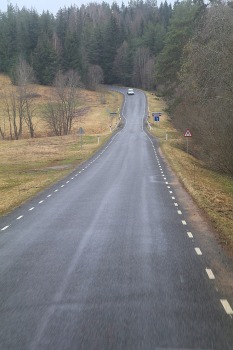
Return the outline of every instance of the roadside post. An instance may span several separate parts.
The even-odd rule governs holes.
[[[188,154],[189,152],[189,138],[192,137],[192,134],[190,130],[188,129],[187,129],[184,134],[184,136],[186,139],[186,150]]]
[[[81,127],[80,127],[78,131],[78,134],[80,138],[80,146],[82,147],[80,147],[82,151],[83,136],[85,133],[84,129]]]
[[[109,112],[110,118],[111,118],[110,125],[110,132],[112,132],[112,126],[114,117],[119,113],[117,112]]]

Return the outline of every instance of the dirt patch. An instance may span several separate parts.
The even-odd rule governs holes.
[[[69,164],[65,165],[60,165],[47,167],[43,170],[63,170],[68,169],[72,167],[72,164]]]

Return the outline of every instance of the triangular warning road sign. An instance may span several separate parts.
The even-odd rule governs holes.
[[[190,130],[188,128],[184,134],[185,137],[192,137],[192,134]]]

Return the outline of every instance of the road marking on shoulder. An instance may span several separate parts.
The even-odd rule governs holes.
[[[193,238],[193,234],[191,232],[187,232],[187,234],[189,238]]]
[[[35,209],[35,207],[31,207],[28,211],[31,211]]]
[[[233,315],[233,311],[229,303],[226,299],[220,299],[220,301],[222,304],[225,310],[228,315]]]
[[[195,250],[197,255],[202,255],[202,250],[201,252],[200,248],[196,247]]]
[[[188,225],[187,224],[185,220],[182,220],[182,224],[184,225]]]
[[[22,215],[18,217],[17,216],[17,220],[21,220],[19,219],[23,218],[23,215]]]
[[[0,230],[3,231],[4,231],[8,228],[9,228],[10,225],[4,227]]]
[[[210,280],[211,279],[215,279],[215,277],[211,269],[206,268],[206,272]]]

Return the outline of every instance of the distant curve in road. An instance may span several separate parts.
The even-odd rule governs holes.
[[[158,151],[158,146],[143,129],[144,119],[147,110],[145,94],[135,89],[135,96],[126,96],[127,89],[119,89],[125,96],[122,114],[125,119],[125,128],[119,132],[92,158],[68,177],[0,220],[0,349],[30,350],[61,349],[94,350],[113,349],[222,349],[232,349],[233,341],[232,311],[229,301],[218,295],[214,287],[214,273],[206,263],[202,248],[194,244],[194,233],[190,229],[189,224],[172,184],[172,176]]]

